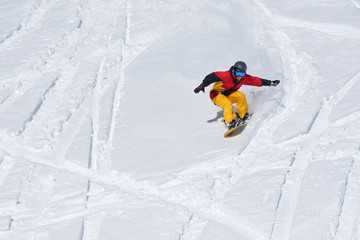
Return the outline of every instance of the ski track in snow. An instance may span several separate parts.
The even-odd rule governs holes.
[[[6,146],[10,154],[15,157],[23,157],[15,153],[20,152],[34,163],[61,170],[62,169],[66,170],[72,173],[78,174],[88,179],[92,183],[99,183],[117,187],[119,192],[125,192],[128,194],[134,195],[145,200],[148,200],[154,198],[158,198],[166,204],[183,206],[184,207],[198,216],[218,222],[230,228],[247,238],[252,239],[265,239],[262,235],[255,231],[247,225],[242,223],[243,221],[225,213],[219,209],[215,202],[210,202],[204,206],[200,205],[196,200],[190,199],[181,199],[181,192],[176,189],[172,189],[169,191],[153,186],[146,181],[137,181],[125,174],[121,175],[108,173],[102,174],[96,171],[75,164],[69,159],[62,159],[62,162],[66,162],[61,167],[58,163],[50,164],[48,163],[46,155],[42,156],[29,147],[25,149],[20,147],[11,148],[10,146]],[[69,220],[81,216],[85,217],[91,213],[93,214],[91,216],[98,211],[105,206],[110,206],[118,202],[118,197],[109,202],[105,201],[105,204],[95,205],[93,203],[91,208],[83,211],[60,217],[57,217],[58,220],[54,219],[45,219],[48,224],[57,223],[62,220]],[[93,234],[94,232],[93,225],[91,221],[89,230]],[[204,222],[196,220],[196,226],[205,224]],[[29,198],[33,197],[30,190],[22,190],[22,192],[29,192]],[[32,229],[43,225],[43,223],[27,228]],[[35,171],[30,170],[28,174],[34,174]],[[35,167],[31,164],[28,164],[31,168]],[[38,219],[38,214],[33,217]],[[44,180],[40,182],[44,185]],[[84,236],[90,236],[85,234],[84,234]],[[41,219],[37,220],[41,222]],[[33,220],[31,222],[33,225]]]
[[[108,7],[114,8],[113,13],[110,17],[106,17],[98,15],[95,19],[89,11],[89,1],[84,1],[80,7],[79,14],[82,18],[77,28],[65,35],[63,39],[48,48],[61,49],[54,51],[50,50],[42,65],[33,67],[33,69],[39,70],[32,74],[30,78],[36,79],[54,71],[58,72],[55,80],[50,85],[48,89],[44,90],[39,103],[28,120],[24,123],[24,127],[17,132],[18,136],[27,141],[32,141],[34,136],[38,136],[40,132],[53,132],[53,137],[44,136],[44,141],[55,140],[35,147],[40,148],[47,147],[47,143],[56,155],[58,160],[62,160],[73,138],[76,134],[85,118],[88,113],[82,109],[82,105],[90,95],[95,86],[95,73],[93,82],[89,83],[85,77],[83,82],[81,78],[76,81],[73,80],[76,70],[80,66],[73,66],[72,59],[76,58],[82,44],[89,39],[90,34],[94,34],[94,26],[100,25],[101,20],[108,21],[109,18],[115,18],[112,22],[116,23],[118,17],[121,12],[121,5],[114,1],[112,2],[112,6],[108,3],[104,3],[104,11],[107,11]],[[73,102],[68,106],[64,106],[64,111],[68,113],[58,118],[52,118],[56,121],[52,123],[48,121],[48,114],[60,104],[62,97],[67,94],[73,94]],[[25,92],[33,86],[31,83],[21,84],[22,89],[18,89],[14,94],[6,99],[1,106],[1,110],[4,111],[14,103]],[[96,55],[91,59],[89,64],[100,65],[99,69],[102,69],[105,56]],[[16,223],[22,222],[23,217],[17,214],[25,206],[21,204],[12,216]],[[6,41],[8,44],[1,47],[8,47],[15,37],[20,38],[23,34],[14,34],[12,38],[8,37]],[[107,42],[106,51],[99,50],[96,53],[106,52],[105,55],[117,50],[110,46]],[[36,191],[31,194],[31,190],[25,190],[29,187],[24,186],[20,192],[30,192],[26,197],[32,198],[36,196]],[[37,219],[41,220],[37,214],[23,223],[32,224]],[[68,91],[69,85],[74,82],[80,83],[78,87],[72,88],[72,91]],[[28,178],[28,180],[23,183],[34,181],[31,175],[37,171],[33,170]],[[63,142],[56,144],[56,135],[62,133],[59,140]],[[16,224],[12,224],[10,229],[16,232],[18,228]],[[111,30],[114,26],[109,27],[108,37],[108,41],[111,39]],[[4,158],[1,166],[6,169],[5,160],[8,158]],[[85,225],[84,236],[89,235]],[[98,36],[103,36],[103,32],[101,28]],[[22,145],[21,142],[13,142],[14,145]],[[43,129],[45,123],[50,124],[47,128]],[[112,69],[119,67],[115,64]],[[49,9],[44,8],[42,13]],[[29,166],[34,166],[31,161]],[[29,227],[36,229],[36,222],[34,227]],[[97,231],[93,227],[92,232]],[[63,218],[64,221],[69,218]],[[1,149],[11,148],[5,147]],[[48,192],[52,192],[50,188]],[[45,201],[43,205],[45,208]]]
[[[285,172],[278,203],[274,213],[274,222],[270,236],[265,236],[240,218],[222,211],[221,201],[246,171],[253,172],[259,170],[242,160],[251,155],[259,141],[275,131],[271,128],[274,124],[281,125],[295,110],[298,104],[296,100],[302,96],[300,79],[309,81],[317,75],[305,55],[298,53],[292,45],[292,41],[285,31],[284,27],[299,27],[338,36],[360,39],[360,32],[356,29],[311,22],[307,22],[276,16],[259,0],[252,1],[264,12],[263,26],[276,44],[284,65],[284,77],[294,81],[284,81],[284,94],[281,104],[285,107],[278,110],[267,122],[259,121],[256,129],[257,135],[253,136],[235,159],[214,161],[189,168],[177,174],[176,179],[156,187],[146,181],[137,181],[127,174],[120,175],[109,170],[109,162],[116,126],[116,117],[120,114],[119,109],[125,78],[126,67],[142,52],[132,52],[131,31],[131,5],[129,0],[121,3],[111,1],[99,6],[89,0],[82,1],[79,13],[81,19],[78,26],[56,43],[49,47],[49,55],[42,57],[40,64],[32,66],[36,71],[29,72],[29,79],[37,79],[46,75],[53,76],[46,89],[42,91],[39,102],[14,137],[1,133],[0,149],[4,150],[0,165],[0,183],[4,180],[18,159],[24,161],[23,183],[17,205],[1,215],[12,215],[9,230],[1,236],[21,230],[25,232],[25,237],[30,239],[35,237],[36,231],[24,231],[83,217],[83,227],[81,239],[98,239],[103,210],[117,204],[120,200],[116,194],[129,194],[150,202],[157,198],[165,205],[178,205],[188,210],[190,214],[189,222],[184,224],[183,232],[178,237],[183,240],[199,239],[209,220],[222,224],[247,239],[289,239],[292,223],[302,181],[317,139],[327,127],[337,125],[341,119],[334,123],[329,122],[328,117],[335,106],[359,80],[360,73],[349,80],[341,89],[324,101],[307,132],[303,134],[276,144],[269,141],[264,144],[276,148],[285,148],[295,143],[297,148],[293,159]],[[84,209],[52,217],[43,213],[50,203],[50,196],[55,184],[56,172],[64,170],[88,179],[87,196]],[[339,220],[333,235],[340,238],[346,239],[348,223],[359,217],[359,203],[358,179],[360,166],[358,153],[349,169],[339,212]],[[41,20],[44,13],[51,8],[51,1],[34,1],[29,14],[13,31],[0,41],[0,50],[10,48],[35,25]],[[92,134],[88,166],[82,166],[71,159],[67,159],[65,155],[83,122],[90,117]],[[88,41],[90,35],[95,35],[96,41],[104,34],[103,49],[97,50],[87,63],[95,71],[82,79],[78,79],[75,86],[71,85],[77,76],[79,65],[74,65],[83,45]],[[16,86],[0,106],[0,113],[4,112],[28,90],[34,86],[33,82],[25,80]],[[101,113],[100,104],[101,97],[113,85],[111,116],[107,127],[101,126],[100,117]],[[121,13],[126,20],[124,35],[121,42],[111,43],[113,30]],[[54,115],[53,121],[48,121],[48,114],[59,105],[64,95],[71,96],[72,102],[60,108],[68,114],[58,116]],[[98,12],[100,8],[110,15],[95,18],[91,11]],[[115,187],[110,196],[103,197],[105,187]],[[32,147],[28,147],[38,133],[43,134]],[[108,127],[107,136],[100,137],[101,130]],[[110,22],[105,29],[95,27]],[[69,196],[69,201],[74,201],[81,197]],[[55,173],[45,172],[47,168],[55,169]],[[92,105],[90,113],[83,105]],[[52,154],[56,161],[52,162],[47,161]],[[112,52],[118,53],[120,57],[113,57]],[[198,181],[198,186],[193,186],[194,181]],[[106,82],[116,78],[116,82]],[[352,211],[354,204],[358,210]]]
[[[20,195],[19,204],[10,216],[15,224],[10,225],[8,235],[13,236],[17,231],[29,230],[82,217],[83,219],[81,239],[98,239],[103,208],[118,202],[118,198],[100,204],[104,189],[99,184],[114,186],[138,196],[132,187],[125,183],[109,180],[106,173],[98,175],[97,171],[109,172],[109,161],[119,108],[125,77],[125,69],[147,46],[142,46],[138,49],[132,45],[130,37],[131,13],[131,6],[130,1],[119,2],[113,1],[99,5],[96,1],[83,0],[79,8],[79,24],[59,41],[48,46],[48,55],[40,57],[41,61],[32,67],[36,71],[28,71],[28,79],[38,79],[48,74],[54,75],[54,79],[48,83],[48,88],[43,90],[38,104],[34,108],[31,114],[14,136],[3,134],[1,148],[15,157],[27,160],[26,164],[29,168],[28,172],[23,174],[24,181]],[[34,181],[34,175],[39,176],[43,168],[64,170],[81,176],[88,180],[87,197],[84,210],[52,218],[44,217],[42,212],[51,199],[44,197],[38,208],[34,209],[33,214],[23,215],[28,206],[21,202],[32,202],[37,193],[31,187],[45,182]],[[72,163],[74,160],[66,160],[65,155],[82,124],[90,116],[91,121],[92,135],[88,168]],[[4,112],[26,92],[34,87],[34,82],[25,80],[5,99],[0,107],[0,112]],[[110,120],[107,126],[100,126],[100,99],[114,85]],[[90,39],[98,40],[105,39],[103,49],[97,50],[87,61],[77,61],[79,53],[87,45],[92,46]],[[122,13],[126,21],[123,39],[112,44],[112,31]],[[7,39],[2,48],[11,47],[12,43],[17,41],[31,29],[30,25]],[[76,79],[78,71],[81,67],[78,62],[91,65],[94,72]],[[162,197],[152,191],[152,187],[146,186],[137,188],[146,193],[144,199],[148,195]],[[99,137],[99,131],[108,128],[106,139]],[[73,99],[68,105],[61,106],[61,100],[67,98]],[[1,166],[7,170],[11,165],[6,164],[8,158],[5,156]],[[60,106],[60,116],[55,115],[52,111]],[[92,104],[90,114],[83,105]],[[26,238],[32,238],[36,231],[30,231]],[[41,194],[50,194],[53,188],[49,188]],[[42,9],[42,13],[51,10],[49,6]],[[46,160],[49,156],[53,159],[53,164]],[[98,11],[104,11],[105,15],[100,15]],[[107,81],[115,79],[115,84]],[[164,197],[164,201],[174,202]],[[54,114],[49,120],[49,114]],[[101,26],[108,26],[103,30]],[[35,19],[31,26],[36,24]],[[109,27],[107,22],[112,22]]]
[[[356,7],[360,9],[360,2],[357,0],[351,0],[351,1]]]
[[[0,41],[0,51],[14,48],[19,40],[19,39],[23,37],[25,33],[31,31],[31,28],[35,26],[40,23],[43,18],[44,13],[50,9],[52,5],[48,1],[34,0],[29,3],[30,5],[28,11],[27,9],[28,14],[25,18],[21,20],[19,25],[15,27],[13,31]],[[0,106],[0,113],[2,113],[8,109],[12,104],[22,96],[22,94],[32,87],[33,83],[25,80],[20,82],[16,79],[11,78],[7,79],[5,84],[10,84],[17,81],[17,85],[2,103]],[[38,74],[32,73],[33,78],[38,78],[42,75]],[[47,62],[42,57],[40,63]],[[40,67],[36,65],[33,67],[36,69]]]
[[[127,59],[126,52],[129,39],[130,25],[130,1],[125,1],[125,9],[126,23],[125,32],[121,46],[121,52],[120,59],[118,59],[114,65],[114,68],[120,68],[118,75],[112,104],[110,127],[110,130],[108,138],[105,143],[101,143],[98,138],[100,126],[99,122],[100,110],[99,104],[100,98],[99,87],[95,87],[92,117],[92,132],[91,151],[89,164],[89,168],[95,170],[99,169],[109,171],[110,161],[109,163],[110,151],[112,147],[113,137],[116,124],[116,116],[117,116],[123,88],[126,64]],[[98,239],[102,215],[101,213],[84,218],[84,230],[82,239]],[[97,201],[97,185],[89,180],[87,206],[87,208]],[[98,79],[98,82],[105,79],[104,72],[104,59],[100,66],[100,70],[97,75]],[[93,192],[96,194],[89,194]],[[120,12],[120,9],[116,10]]]
[[[85,42],[90,36],[93,30],[93,26],[97,24],[100,19],[100,17],[93,19],[85,19],[90,21],[88,28],[83,24],[78,28],[67,36],[68,40],[66,38],[65,42],[69,42],[69,44],[65,44],[64,52],[54,52],[54,62],[46,64],[45,69],[40,70],[42,75],[46,74],[47,68],[50,72],[59,67],[57,75],[60,76],[45,92],[40,105],[30,118],[29,121],[24,123],[24,126],[18,134],[25,138],[27,135],[34,136],[39,132],[43,131],[45,135],[49,130],[54,136],[57,135],[63,131],[63,127],[70,118],[73,113],[79,108],[85,99],[91,92],[95,84],[95,80],[96,73],[87,73],[94,79],[89,83],[86,74],[84,78],[77,76],[79,71],[75,70],[82,67],[74,65],[72,59],[77,57],[77,51],[80,51],[79,46]],[[68,114],[59,118],[55,116],[54,121],[47,129],[42,130],[43,124],[46,120],[51,109],[55,109],[59,104],[64,95],[66,96],[68,93],[73,100],[68,107],[66,104],[63,111],[68,111]],[[90,59],[88,63],[83,64],[98,66],[100,61],[100,56],[93,56],[93,59]],[[77,77],[77,85],[71,87],[71,85]],[[74,41],[71,39],[75,36],[77,39]],[[86,13],[86,8],[82,10]],[[61,58],[64,54],[66,58]],[[43,137],[47,140],[47,135]],[[54,145],[54,143],[49,143],[50,145]],[[69,88],[73,89],[69,92]]]
[[[360,30],[351,26],[345,25],[316,22],[312,22],[308,21],[294,19],[292,18],[276,16],[276,23],[281,26],[286,27],[295,27],[307,29],[324,33],[330,35],[360,40]]]
[[[360,161],[359,163],[360,146],[358,146],[358,150],[353,160],[352,165],[348,172],[348,178],[346,179],[346,183],[344,193],[342,197],[342,205],[340,213],[339,211],[339,216],[338,223],[335,230],[333,234],[335,239],[351,239],[352,227],[354,222],[356,222],[356,219],[359,219],[360,206],[360,202],[358,200],[360,197],[359,185]]]
[[[17,132],[17,135],[23,135],[25,131],[29,131],[30,127],[37,128],[35,127],[26,125],[36,125],[35,123],[37,117],[45,112],[45,114],[51,112],[42,110],[48,105],[52,107],[60,102],[56,102],[56,96],[61,96],[66,89],[66,86],[69,85],[72,79],[68,72],[75,72],[75,67],[71,61],[75,54],[76,47],[88,37],[88,35],[84,35],[84,37],[77,42],[73,40],[78,37],[80,30],[80,26],[78,26],[56,43],[47,46],[48,52],[46,56],[40,56],[36,64],[32,65],[32,70],[22,75],[27,76],[18,86],[0,107],[0,113],[4,112],[25,93],[29,90],[34,87],[37,79],[41,79],[48,74],[50,75],[54,75],[53,80],[48,84],[48,88],[44,89],[38,104],[34,109],[33,113],[29,116],[28,120],[24,122],[24,126]],[[62,50],[53,53],[51,49],[55,47]],[[51,6],[47,8],[43,7],[41,12],[45,12],[49,10]],[[43,119],[38,122],[38,124],[43,124]],[[32,30],[27,28],[22,31],[30,31]],[[66,73],[62,73],[63,69],[66,69]],[[10,79],[10,81],[15,81],[18,79]],[[27,79],[33,80],[29,82]],[[65,56],[64,60],[61,58]]]
[[[12,29],[3,39],[0,39],[0,51],[4,50],[2,49],[13,47],[15,43],[16,45],[16,40],[22,37],[24,32],[36,25],[41,21],[44,14],[51,6],[51,4],[55,1],[45,0],[33,0],[29,2],[27,13],[27,14],[20,22],[17,26]]]
[[[275,213],[275,219],[271,234],[270,239],[282,240],[289,239],[292,225],[292,221],[299,196],[300,189],[303,177],[311,159],[311,154],[316,146],[317,140],[326,128],[330,126],[328,118],[330,115],[334,106],[341,100],[359,79],[359,73],[351,79],[334,95],[325,100],[318,113],[306,133],[292,139],[279,144],[282,148],[287,146],[289,143],[297,145],[297,150],[284,177],[284,181],[281,186],[281,192]],[[259,0],[254,0],[266,17],[263,21],[264,27],[270,29],[269,34],[275,43],[277,43],[278,50],[282,58],[284,67],[284,77],[291,79],[292,84],[297,83],[304,84],[304,80],[310,80],[318,75],[313,69],[306,59],[302,59],[302,55],[292,47],[291,40],[284,31],[284,27],[299,27],[312,30],[320,31],[326,34],[359,39],[360,35],[359,31],[350,27],[299,21],[294,19],[279,17],[275,15]],[[296,109],[292,105],[296,103],[295,99],[302,95],[294,90],[301,89],[301,87],[286,86],[284,82],[286,94],[283,100],[283,105],[288,106],[285,110],[281,110],[278,114],[269,121],[269,124],[280,122],[292,113],[291,109]],[[300,73],[299,69],[307,69]],[[296,96],[295,98],[290,97],[289,95]],[[260,133],[256,137],[261,137]],[[292,60],[299,59],[295,62]]]

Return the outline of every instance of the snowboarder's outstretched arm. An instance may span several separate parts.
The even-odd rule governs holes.
[[[206,92],[204,91],[205,87],[206,87],[215,82],[218,82],[222,80],[220,79],[214,72],[206,76],[200,85],[196,88],[195,88],[194,92],[197,93],[199,93],[201,91]]]

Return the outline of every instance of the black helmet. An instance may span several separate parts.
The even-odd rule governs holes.
[[[233,69],[237,71],[246,73],[247,67],[246,63],[245,63],[241,61],[238,61],[234,64]]]

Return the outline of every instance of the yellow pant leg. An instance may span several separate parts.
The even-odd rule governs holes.
[[[230,123],[233,119],[236,119],[236,117],[233,111],[233,102],[227,97],[221,94],[219,94],[213,99],[213,103],[220,107],[224,110],[224,118],[226,123]]]
[[[248,108],[245,94],[241,92],[237,91],[229,95],[229,99],[233,102],[231,103],[236,103],[236,108],[238,113],[241,119],[242,118],[243,118],[245,114],[246,112],[247,114]]]

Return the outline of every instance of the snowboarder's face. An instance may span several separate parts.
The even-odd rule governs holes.
[[[235,78],[239,81],[244,77],[238,76],[235,75]]]
[[[245,76],[245,72],[237,71],[238,70],[233,70],[233,74],[234,78],[235,78],[239,81],[240,80]]]

